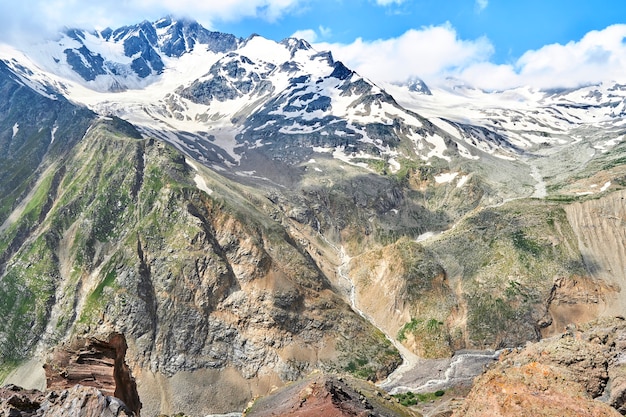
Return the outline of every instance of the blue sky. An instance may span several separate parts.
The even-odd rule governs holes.
[[[117,27],[145,20],[155,20],[167,14],[194,18],[208,28],[246,37],[254,32],[276,41],[292,35],[308,39],[319,50],[332,50],[334,56],[362,74],[375,80],[395,82],[418,76],[430,84],[444,83],[451,77],[485,89],[499,89],[527,85],[538,87],[568,87],[611,80],[626,81],[626,1],[622,0],[352,0],[105,0],[90,3],[82,0],[27,0],[3,5],[0,16],[0,40],[23,38],[23,33],[38,34],[44,31],[52,32],[62,26],[89,28]]]
[[[602,29],[614,23],[626,23],[626,1],[618,0],[577,1],[573,0],[486,0],[479,2],[472,0],[409,0],[379,4],[371,0],[333,1],[322,0],[302,2],[302,7],[272,21],[255,18],[251,18],[230,22],[215,22],[218,29],[242,36],[254,32],[270,38],[279,40],[300,30],[309,29],[315,31],[319,41],[349,43],[358,38],[368,41],[398,37],[408,30],[450,23],[461,39],[476,39],[484,36],[490,40],[494,47],[493,61],[498,64],[515,60],[528,50],[537,49],[547,44],[558,43],[564,44],[573,40],[580,40],[588,31]]]

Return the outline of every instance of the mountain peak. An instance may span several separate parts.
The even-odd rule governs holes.
[[[418,78],[412,78],[408,80],[406,84],[409,90],[409,91],[425,95],[432,95],[431,91],[427,85],[422,79]]]
[[[337,78],[341,80],[345,80],[352,76],[355,72],[348,68],[340,61],[336,61],[334,64],[334,69],[330,76],[331,77]]]
[[[33,54],[40,60],[39,64],[52,73],[61,74],[88,86],[96,91],[117,91],[144,87],[164,71],[166,58],[179,58],[199,47],[214,53],[224,53],[236,49],[243,41],[233,35],[210,31],[194,20],[186,18],[177,18],[167,16],[152,22],[145,20],[136,24],[90,32],[76,28],[66,28],[59,39],[37,47],[54,50],[52,54]]]
[[[293,54],[298,50],[309,50],[313,49],[311,45],[305,40],[296,38],[288,37],[279,42],[288,48]]]

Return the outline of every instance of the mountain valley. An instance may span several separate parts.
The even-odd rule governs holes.
[[[621,354],[588,326],[608,319],[625,314],[626,166],[624,137],[626,86],[615,83],[559,91],[515,90],[484,92],[450,79],[447,87],[377,83],[356,73],[334,57],[297,38],[275,42],[254,34],[246,39],[207,30],[194,21],[170,18],[102,31],[65,30],[57,39],[24,46],[0,45],[0,314],[0,381],[42,390],[71,390],[76,383],[101,391],[99,402],[122,400],[130,412],[150,416],[181,412],[194,416],[244,411],[253,400],[278,391],[278,399],[307,392],[313,399],[343,394],[352,411],[374,398],[378,412],[417,415],[419,409],[400,407],[383,393],[436,392],[435,380],[446,380],[442,388],[469,392],[468,402],[486,394],[498,404],[494,371],[489,371],[470,393],[473,374],[451,384],[444,368],[466,355],[467,366],[479,373],[503,351],[558,340],[565,330],[583,326],[577,337],[599,340],[615,359]],[[624,407],[612,392],[580,390],[575,395],[598,398],[621,413]],[[462,411],[481,415],[476,403],[456,404],[438,416]],[[440,366],[430,378],[414,376],[424,363]],[[271,397],[251,407],[250,416],[272,409]]]

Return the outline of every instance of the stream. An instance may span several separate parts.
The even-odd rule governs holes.
[[[418,393],[433,392],[439,390],[446,390],[453,386],[462,384],[469,385],[477,375],[482,373],[487,365],[497,360],[499,356],[500,351],[457,351],[451,358],[431,359],[423,359],[411,352],[394,337],[378,326],[374,320],[358,307],[355,285],[346,272],[351,258],[346,252],[343,246],[339,248],[319,233],[323,240],[336,251],[340,261],[337,271],[338,276],[346,285],[348,299],[353,310],[382,332],[399,352],[403,361],[384,381],[380,382],[378,386],[391,394],[395,394],[410,391]]]

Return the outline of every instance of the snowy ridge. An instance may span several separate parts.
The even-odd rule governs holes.
[[[18,82],[52,98],[62,95],[103,115],[116,115],[134,124],[146,134],[165,140],[202,163],[215,169],[253,171],[246,163],[255,154],[294,166],[305,163],[319,155],[366,169],[375,165],[397,173],[403,159],[437,160],[453,169],[454,164],[484,159],[525,162],[535,154],[585,141],[597,152],[607,152],[621,142],[626,112],[626,87],[618,84],[591,86],[569,91],[541,91],[525,88],[491,93],[451,83],[447,88],[431,89],[417,78],[404,85],[378,84],[361,76],[334,59],[330,53],[317,51],[305,41],[291,38],[276,42],[256,35],[244,40],[231,35],[208,31],[194,21],[167,19],[100,31],[65,30],[57,39],[28,47],[24,52],[8,46],[0,45],[0,59]],[[529,176],[540,184],[543,176],[529,165]]]
[[[405,110],[383,89],[335,61],[329,52],[317,52],[305,40],[291,39],[275,42],[256,35],[244,40],[208,31],[194,22],[165,18],[152,23],[145,21],[137,25],[100,31],[67,30],[55,40],[32,46],[21,57],[17,51],[7,55],[15,62],[27,62],[24,72],[17,64],[13,70],[41,92],[57,92],[104,115],[113,114],[128,120],[146,132],[170,142],[185,152],[213,165],[231,168],[239,163],[246,150],[265,152],[272,158],[281,158],[281,147],[305,146],[310,152],[313,147],[328,148],[337,160],[358,160],[354,165],[365,166],[361,159],[384,160],[394,169],[398,169],[398,159],[418,157],[425,160],[435,157],[448,161],[461,148],[461,156],[475,158],[468,148],[450,147],[450,135],[414,112]],[[288,162],[296,163],[308,160],[303,153]],[[403,153],[397,150],[401,143],[405,143]]]
[[[602,130],[605,139],[595,145],[598,149],[607,150],[621,140],[613,136],[626,122],[626,86],[613,83],[559,92],[534,90],[528,87],[491,93],[465,87],[434,90],[431,96],[413,93],[406,87],[389,85],[388,89],[403,107],[420,113],[452,135],[485,152],[506,158],[515,157],[519,152],[544,146],[566,145],[588,138],[592,131]]]

